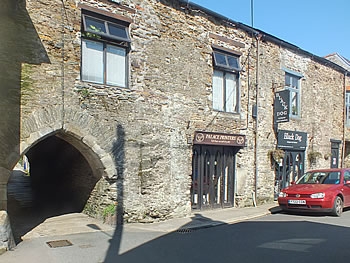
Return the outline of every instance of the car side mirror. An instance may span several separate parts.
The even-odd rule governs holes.
[[[292,180],[291,185],[294,185],[295,183],[295,181],[293,181]],[[350,184],[350,181],[349,182]]]
[[[347,180],[346,182],[345,180],[345,184],[350,184],[350,180]]]

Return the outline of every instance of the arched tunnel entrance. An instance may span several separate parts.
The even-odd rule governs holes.
[[[102,177],[97,177],[93,171],[94,167],[91,167],[87,160],[77,148],[57,134],[46,138],[33,146],[26,152],[30,168],[27,174],[23,169],[14,169],[8,183],[8,213],[10,218],[12,229],[16,243],[20,242],[22,236],[41,223],[50,217],[71,213],[82,212],[83,209],[96,183]]]

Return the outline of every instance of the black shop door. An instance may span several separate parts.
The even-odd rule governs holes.
[[[192,164],[193,165],[192,172],[191,202],[193,209],[201,209],[230,207],[234,206],[235,176],[235,156],[240,148],[236,147],[201,145],[194,145],[193,151]]]
[[[287,187],[293,182],[297,181],[304,173],[304,164],[305,152],[303,151],[285,151],[285,155],[283,159],[282,166],[280,167],[279,190],[280,190]]]

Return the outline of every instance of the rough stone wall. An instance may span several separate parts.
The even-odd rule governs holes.
[[[32,138],[41,139],[39,131],[44,131],[42,138],[58,130],[72,134],[90,147],[100,158],[111,176],[105,176],[97,185],[90,198],[89,209],[96,210],[118,200],[118,194],[123,193],[122,203],[125,208],[125,221],[151,221],[188,215],[190,211],[190,183],[192,146],[188,141],[196,130],[245,134],[247,138],[247,145],[237,156],[236,172],[238,205],[252,205],[252,193],[255,187],[255,149],[257,145],[258,168],[257,195],[258,201],[264,202],[273,198],[274,175],[267,153],[275,147],[276,141],[272,126],[273,102],[273,91],[284,88],[284,67],[302,73],[302,118],[280,125],[280,129],[299,130],[312,135],[315,148],[324,154],[329,148],[329,138],[342,139],[342,75],[330,68],[320,64],[307,57],[285,49],[261,39],[258,44],[255,37],[229,23],[223,22],[200,11],[180,7],[177,1],[136,0],[124,1],[119,5],[104,1],[87,0],[81,1],[59,1],[27,1],[27,9],[50,61],[46,65],[22,65],[22,75],[27,86],[22,91],[22,114],[21,143],[30,147],[28,141],[35,143]],[[133,20],[130,26],[131,43],[129,88],[121,88],[80,82],[80,34],[81,6],[77,3],[122,15]],[[212,45],[221,46],[239,53],[242,70],[240,74],[240,114],[219,113],[212,110]],[[256,88],[258,88],[258,139],[256,144],[255,135],[256,123],[252,115],[252,107],[256,102]],[[117,189],[117,178],[123,181]],[[332,108],[336,114],[329,113]]]
[[[300,83],[301,93],[301,117],[297,119],[291,119],[290,122],[278,124],[278,128],[284,130],[294,130],[308,133],[307,148],[305,154],[305,170],[313,168],[325,168],[330,167],[330,162],[329,155],[331,151],[331,139],[343,140],[343,136],[344,74],[330,67],[317,62],[310,57],[308,57],[298,52],[282,48],[272,43],[266,42],[262,39],[259,46],[259,63],[260,67],[259,72],[259,114],[260,118],[258,131],[260,135],[258,154],[261,158],[259,162],[259,189],[258,196],[263,199],[272,191],[274,176],[273,170],[268,159],[268,151],[274,148],[277,143],[276,138],[272,129],[273,117],[273,102],[274,96],[273,91],[284,90],[284,81],[285,69],[293,71],[302,75]],[[316,164],[310,164],[307,156],[312,151],[319,152],[322,156],[316,160]],[[339,157],[341,158],[341,148]]]
[[[282,64],[288,68],[297,69],[303,76],[301,80],[301,118],[280,126],[283,129],[293,129],[308,132],[308,142],[307,154],[312,151],[320,152],[322,157],[317,160],[315,167],[329,167],[331,160],[325,160],[324,156],[330,153],[331,148],[330,139],[343,140],[343,116],[344,98],[343,94],[344,86],[344,75],[340,72],[336,71],[331,68],[318,63],[309,58],[301,56],[297,56],[293,53],[284,51],[282,54],[285,58]],[[305,169],[313,168],[307,160]]]
[[[191,145],[187,143],[188,137],[192,136],[195,130],[203,130],[233,133],[240,133],[239,129],[247,126],[247,117],[249,113],[247,99],[242,100],[242,114],[235,116],[213,112],[211,106],[212,50],[210,44],[221,44],[209,37],[209,32],[228,34],[227,38],[242,42],[249,38],[246,34],[222,25],[217,21],[209,21],[205,14],[190,14],[155,1],[133,1],[129,6],[133,11],[106,2],[80,1],[83,4],[120,14],[135,20],[130,26],[132,42],[130,57],[130,84],[128,89],[89,84],[79,81],[80,46],[80,10],[75,1],[66,1],[64,13],[60,1],[43,3],[38,1],[28,1],[27,8],[47,53],[51,63],[37,66],[25,65],[22,69],[26,76],[29,88],[23,91],[22,110],[23,120],[27,119],[36,112],[43,112],[57,118],[39,118],[53,129],[58,129],[61,122],[64,127],[77,126],[77,116],[91,115],[102,127],[89,128],[89,133],[97,139],[97,144],[113,156],[113,143],[116,139],[117,125],[121,125],[125,133],[125,142],[121,155],[124,160],[115,159],[115,164],[119,161],[123,161],[124,201],[126,219],[131,221],[145,219],[155,220],[162,218],[187,215],[190,210],[189,196],[191,167]],[[33,133],[33,123],[25,121],[27,125],[21,133],[23,142]],[[247,175],[251,158],[244,157],[238,162]],[[242,79],[242,97],[247,98],[245,75]],[[242,193],[252,184],[243,182],[247,179],[242,175]],[[233,47],[236,51],[246,52],[249,46]],[[225,48],[230,48],[230,44],[224,43]],[[94,195],[98,196],[101,192],[97,191]],[[114,199],[107,194],[106,198]],[[242,60],[248,59],[242,55]],[[82,124],[81,129],[86,129]]]
[[[0,255],[13,248],[14,246],[15,248],[15,243],[12,233],[9,218],[6,211],[0,211]]]
[[[258,79],[257,83],[258,91],[257,96],[258,114],[258,125],[257,130],[258,138],[257,161],[258,167],[257,190],[256,197],[258,202],[265,202],[273,200],[273,193],[275,174],[268,154],[270,150],[274,149],[277,142],[273,128],[273,112],[274,90],[278,81],[282,79],[284,80],[284,76],[280,66],[280,50],[274,45],[272,43],[263,41],[263,39],[258,38],[256,44],[255,57],[258,56],[258,60],[255,66],[254,74],[258,71]]]

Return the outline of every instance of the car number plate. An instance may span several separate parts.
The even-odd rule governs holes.
[[[306,204],[306,200],[288,200],[288,203],[291,204]]]

